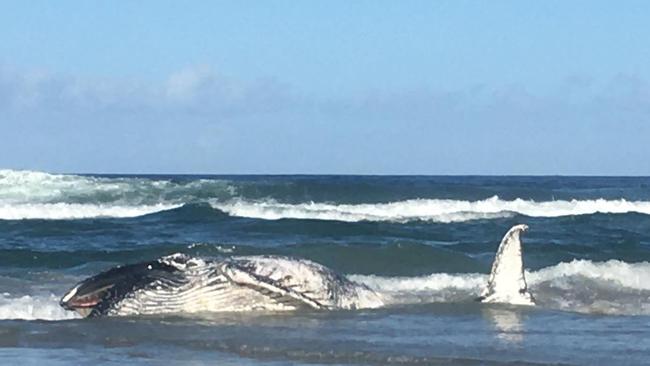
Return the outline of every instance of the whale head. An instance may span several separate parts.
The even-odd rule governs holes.
[[[129,295],[140,289],[144,288],[154,282],[167,278],[171,279],[177,274],[178,268],[161,261],[152,261],[116,267],[81,281],[67,292],[60,300],[60,304],[65,310],[75,311],[84,317],[93,317],[107,314]]]

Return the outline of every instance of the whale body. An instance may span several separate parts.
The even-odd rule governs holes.
[[[382,295],[363,284],[351,280],[322,265],[309,260],[278,256],[241,256],[211,259],[198,258],[178,253],[151,261],[115,267],[78,283],[61,298],[60,305],[85,317],[148,314],[253,311],[257,310],[280,311],[307,309],[322,310],[376,308],[386,305]],[[520,234],[528,228],[524,225],[516,225],[508,231],[499,245],[487,284],[479,299],[484,302],[502,302],[523,305],[533,305],[534,301],[526,286],[524,272]]]
[[[308,260],[277,256],[246,256],[212,260],[192,257],[178,253],[147,262],[117,267],[83,281],[66,293],[60,303],[65,309],[77,311],[83,316],[122,315],[169,313],[246,311],[261,310],[273,311],[306,309],[350,309],[379,307],[383,305],[380,296],[366,286],[352,281],[317,263]]]

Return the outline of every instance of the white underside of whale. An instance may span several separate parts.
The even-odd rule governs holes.
[[[345,309],[376,308],[384,304],[379,295],[367,287],[337,275],[325,267],[311,261],[272,256],[235,257],[219,262],[210,262],[181,255],[173,255],[160,259],[178,268],[182,274],[178,281],[159,280],[144,288],[133,292],[109,310],[109,315],[125,315],[171,313],[220,312],[239,312],[259,310],[274,311],[296,310],[301,308],[324,309]]]

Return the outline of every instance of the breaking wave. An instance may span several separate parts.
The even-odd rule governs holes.
[[[63,174],[55,174],[33,171],[0,170],[0,203],[8,204],[41,203],[85,203],[104,204],[111,203],[131,206],[163,204],[180,204],[210,198],[228,199],[234,196],[237,189],[227,181],[219,179],[204,179],[176,177],[125,177],[87,176]]]
[[[211,201],[212,206],[231,215],[272,220],[288,218],[330,220],[353,222],[362,221],[390,221],[403,222],[415,220],[421,220],[447,223],[483,219],[503,218],[518,214],[534,217],[554,217],[603,213],[619,214],[632,212],[650,214],[650,201],[606,200],[604,199],[536,202],[531,200],[518,199],[507,201],[494,196],[488,199],[475,201],[431,199],[416,199],[389,203],[367,204],[353,204],[311,203],[289,204],[272,201],[257,201],[233,200],[225,202]]]
[[[372,203],[372,197],[357,197],[358,202],[352,203],[321,201],[310,201],[311,191],[285,187],[286,182],[252,180],[248,183],[224,179],[176,176],[134,177],[124,176],[118,177],[53,174],[31,171],[0,170],[0,219],[74,219],[104,217],[134,217],[172,209],[188,204],[202,204],[208,202],[214,208],[233,216],[275,220],[284,218],[330,220],[350,222],[365,221],[382,221],[405,222],[419,220],[445,223],[462,222],[473,220],[506,218],[518,214],[533,217],[553,217],[602,213],[635,213],[650,214],[650,201],[638,201],[605,198],[540,201],[519,198],[507,201],[496,196],[480,200],[435,199],[427,198],[406,199],[385,203]],[[337,196],[346,197],[346,191],[337,191]]]
[[[58,303],[58,297],[52,294],[46,295],[25,295],[18,297],[12,297],[9,293],[4,293],[0,295],[0,320],[7,320],[17,319],[28,320],[61,320],[78,318],[79,317],[76,313],[67,311],[60,307]]]
[[[29,219],[78,219],[112,217],[118,218],[135,217],[178,208],[189,202],[199,202],[203,199],[218,197],[227,198],[234,194],[234,188],[224,181],[216,179],[201,179],[181,180],[126,177],[100,177],[58,174],[30,171],[0,170],[0,219],[8,220]]]
[[[650,315],[650,285],[646,280],[650,274],[650,262],[628,263],[616,260],[604,262],[594,262],[587,260],[575,260],[571,262],[565,262],[536,271],[526,273],[529,287],[540,307],[575,312],[620,315]],[[358,275],[348,276],[353,280],[366,285],[383,295],[389,305],[441,302],[464,302],[477,297],[487,280],[487,274],[454,274],[438,273],[433,275],[414,277],[389,277]]]
[[[109,217],[120,218],[136,217],[177,208],[182,205],[164,204],[134,206],[127,206],[96,204],[54,203],[43,203],[39,204],[28,204],[0,205],[0,219],[7,220],[34,219],[80,219]]]

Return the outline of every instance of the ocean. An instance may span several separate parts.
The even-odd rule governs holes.
[[[486,365],[554,364],[581,365],[637,365],[650,363],[650,177],[463,176],[318,176],[116,175],[54,174],[30,171],[0,170],[0,364],[42,365],[95,364],[154,365],[158,364],[293,365],[309,364]],[[57,305],[60,297],[80,280],[117,265],[145,261],[178,252],[205,258],[268,254],[307,258],[400,301],[382,308],[361,310],[185,314],[93,318],[83,319]],[[538,304],[534,306],[483,304],[475,301],[486,282],[496,250],[505,232],[516,223],[530,226],[522,240],[528,285]]]

